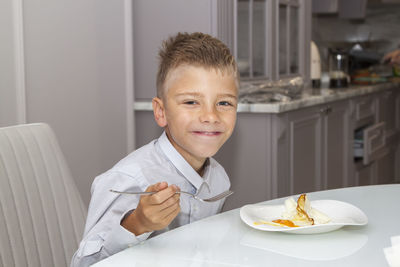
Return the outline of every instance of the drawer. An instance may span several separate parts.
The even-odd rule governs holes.
[[[355,119],[357,127],[362,125],[370,121],[374,121],[375,111],[375,102],[373,97],[369,96],[368,97],[364,97],[354,100]]]
[[[386,128],[385,122],[380,122],[364,129],[363,133],[364,147],[363,164],[366,165],[377,159],[384,156],[389,150],[386,145],[385,138],[385,126]]]

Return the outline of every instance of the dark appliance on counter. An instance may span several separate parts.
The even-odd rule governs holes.
[[[348,75],[349,60],[349,56],[347,50],[338,48],[329,48],[329,56],[328,60],[329,68],[330,88],[343,88],[348,86],[349,74]]]
[[[382,58],[382,54],[373,51],[363,50],[350,50],[349,55],[349,71],[350,75],[354,74],[357,70],[367,69],[372,66],[380,64],[380,62]]]
[[[357,85],[366,85],[379,83],[383,82],[387,82],[393,75],[392,70],[392,66],[387,64],[383,64],[382,59],[383,55],[379,53],[373,51],[363,50],[351,50],[349,54],[349,73],[351,77],[351,83]]]

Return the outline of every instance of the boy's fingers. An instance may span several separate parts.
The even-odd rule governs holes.
[[[146,192],[157,192],[163,189],[168,187],[168,184],[165,182],[161,182],[154,184],[147,187],[145,191]],[[152,205],[152,199],[151,197],[155,194],[150,194],[152,195],[142,195],[140,199],[141,199],[141,203],[142,203],[145,205]]]
[[[168,183],[166,182],[161,182],[157,184],[156,191],[160,191],[166,189],[168,187]]]
[[[157,192],[164,189],[168,187],[168,183],[164,182],[160,182],[149,186],[145,191],[148,192]]]
[[[146,188],[145,192],[149,192],[156,191],[156,187],[157,188],[159,183],[151,185]]]
[[[149,197],[149,200],[151,204],[157,205],[161,204],[169,198],[175,195],[175,194],[178,190],[176,186],[174,185],[172,185],[154,194]]]
[[[163,220],[167,222],[169,224],[179,213],[181,209],[180,210],[180,205],[174,205],[163,211],[165,212],[162,213],[166,214]]]
[[[174,202],[173,204],[165,208],[159,212],[159,218],[162,220],[164,220],[178,209],[180,209],[180,205],[179,202]]]
[[[180,198],[179,194],[175,194],[169,198],[161,204],[159,206],[159,211],[163,213],[165,212],[165,210],[172,206],[181,204],[180,203]]]

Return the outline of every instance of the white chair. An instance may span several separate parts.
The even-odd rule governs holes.
[[[19,267],[32,266],[49,267],[69,266],[72,257],[82,237],[86,216],[86,210],[59,146],[54,133],[47,124],[37,123],[0,128],[0,266],[8,267],[13,266]]]

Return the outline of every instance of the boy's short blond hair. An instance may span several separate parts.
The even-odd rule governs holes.
[[[206,68],[213,68],[217,70],[233,73],[238,83],[238,75],[236,62],[228,47],[221,41],[207,34],[196,32],[194,33],[180,33],[164,41],[159,52],[159,64],[157,76],[157,97],[162,98],[164,94],[165,87],[164,89],[165,82],[170,71],[182,65],[187,65],[198,66]]]

